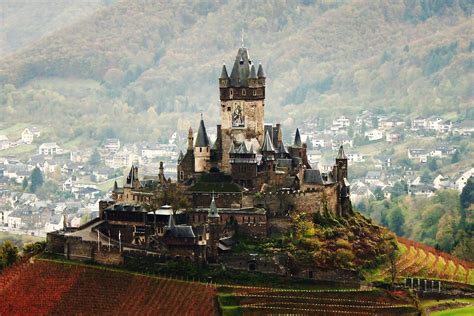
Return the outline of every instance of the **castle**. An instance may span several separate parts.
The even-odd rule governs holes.
[[[332,171],[325,173],[312,168],[308,161],[306,144],[302,142],[298,128],[292,145],[286,146],[283,142],[283,132],[280,124],[265,124],[264,119],[266,77],[261,63],[257,67],[251,59],[247,48],[242,45],[238,51],[230,75],[224,64],[219,79],[221,121],[217,128],[217,138],[213,144],[209,139],[202,115],[195,140],[192,128],[189,129],[186,153],[179,154],[176,183],[166,179],[161,162],[158,177],[139,178],[139,169],[133,165],[122,188],[115,183],[111,200],[101,202],[99,218],[75,230],[69,229],[47,235],[52,252],[64,253],[69,258],[86,258],[107,263],[111,260],[120,264],[124,252],[153,255],[165,260],[171,258],[185,258],[193,261],[218,262],[231,250],[239,235],[251,238],[261,238],[266,237],[274,217],[290,223],[290,212],[331,212],[336,216],[352,215],[348,177],[348,160],[341,145]],[[104,254],[101,247],[108,243],[109,255]]]

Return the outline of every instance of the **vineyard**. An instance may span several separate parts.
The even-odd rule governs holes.
[[[112,315],[123,314],[165,315],[216,315],[215,296],[215,291],[213,287],[198,283],[150,277],[122,272],[39,260],[32,263],[24,263],[14,266],[3,272],[0,277],[0,315],[28,314],[33,315],[58,314],[108,314]]]
[[[397,272],[399,277],[415,277],[442,280],[470,284],[474,284],[474,264],[457,258],[449,254],[439,251],[434,248],[427,245],[403,238],[398,237],[398,242],[400,247],[401,253],[397,263]],[[385,268],[378,277],[382,278],[388,278],[389,272],[389,268]]]
[[[278,314],[286,314],[313,315],[317,314],[326,315],[417,315],[418,312],[409,298],[405,296],[404,292],[388,292],[376,290],[370,291],[348,290],[289,290],[247,287],[249,288],[228,288],[220,289],[219,299],[224,315],[240,314],[247,315]]]

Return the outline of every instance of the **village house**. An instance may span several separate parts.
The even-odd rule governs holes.
[[[364,134],[364,136],[368,138],[369,141],[374,141],[379,140],[383,138],[383,133],[381,130],[377,129],[371,129],[373,130],[366,131]]]
[[[39,146],[39,148],[38,153],[42,155],[48,156],[52,156],[61,153],[61,149],[57,144],[53,142],[54,143],[44,143]]]
[[[410,128],[414,131],[420,130],[427,129],[428,125],[428,122],[426,118],[420,117],[416,117],[412,122],[412,128]]]
[[[365,183],[373,185],[380,184],[382,180],[382,171],[378,170],[371,170],[373,171],[368,171],[365,177]]]
[[[453,132],[453,134],[463,136],[472,136],[470,135],[474,134],[474,120],[464,120],[464,121],[454,124],[452,128]]]
[[[423,149],[408,149],[408,159],[413,160],[417,160],[421,163],[426,163],[430,154],[427,150]]]
[[[364,162],[365,160],[364,155],[360,153],[352,152],[346,154],[347,158],[350,163],[357,163]]]
[[[456,149],[447,145],[439,145],[437,146],[431,150],[430,155],[431,157],[438,158],[442,158],[453,155],[455,153]]]
[[[468,179],[474,176],[474,168],[470,168],[470,169],[464,172],[457,177],[456,177],[454,182],[455,186],[455,187],[458,191],[462,192],[462,191],[467,183]]]
[[[404,121],[400,118],[396,117],[391,117],[389,118],[381,118],[379,121],[379,128],[386,129],[388,129],[398,127],[404,125]]]
[[[29,127],[31,128],[26,128],[22,131],[21,136],[21,141],[26,144],[31,144],[34,140],[36,138],[40,137],[41,133],[37,127]]]
[[[111,138],[112,139],[107,139],[105,142],[104,147],[107,151],[116,153],[120,148],[120,141],[119,139]]]
[[[433,187],[436,189],[449,189],[454,187],[454,183],[449,179],[451,178],[441,175],[443,174],[438,174],[433,181]]]
[[[408,186],[408,193],[412,195],[419,196],[429,197],[433,196],[436,190],[432,185],[423,183],[418,183],[420,184],[412,184]]]

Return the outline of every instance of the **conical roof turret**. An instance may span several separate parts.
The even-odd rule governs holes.
[[[338,152],[336,159],[347,159],[347,157],[344,152],[343,146],[341,145]]]
[[[265,78],[265,75],[262,64],[260,63],[259,65],[257,74],[258,78]]]
[[[226,66],[227,65],[223,64],[221,74],[219,79],[229,79],[229,76],[227,71]]]
[[[212,199],[209,210],[208,214],[208,218],[219,218],[219,216],[215,200],[214,196],[214,192],[212,195]]]
[[[202,117],[201,115],[201,119],[199,128],[198,133],[196,138],[195,147],[206,147],[210,145],[209,139],[207,134],[204,122]]]
[[[252,64],[250,71],[249,79],[257,79],[257,74],[255,68],[254,64],[253,66]]]
[[[272,140],[271,139],[268,131],[267,131],[265,136],[264,143],[261,149],[262,152],[273,152],[275,151]]]
[[[299,147],[303,146],[302,145],[302,143],[300,133],[298,127],[296,130],[294,142],[294,146]]]

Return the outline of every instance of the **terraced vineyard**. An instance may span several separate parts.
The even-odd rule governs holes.
[[[461,260],[449,254],[439,251],[432,247],[413,241],[399,237],[398,242],[402,253],[397,263],[397,269],[399,277],[414,277],[443,280],[468,284],[474,284],[474,263]],[[389,267],[380,272],[379,278],[387,278],[389,274]]]
[[[217,310],[215,304],[215,288],[197,283],[150,277],[122,272],[82,266],[38,260],[33,263],[24,263],[11,268],[0,275],[0,315],[25,314],[34,315],[57,314],[75,315],[80,314],[101,314],[118,315],[122,314],[167,315],[215,315]]]
[[[313,315],[317,314],[326,315],[415,315],[418,313],[411,300],[405,296],[404,292],[392,293],[376,290],[370,291],[348,290],[291,290],[260,288],[252,288],[222,288],[219,296],[219,300],[223,310],[224,315],[240,314],[247,315],[278,314],[286,314]]]

